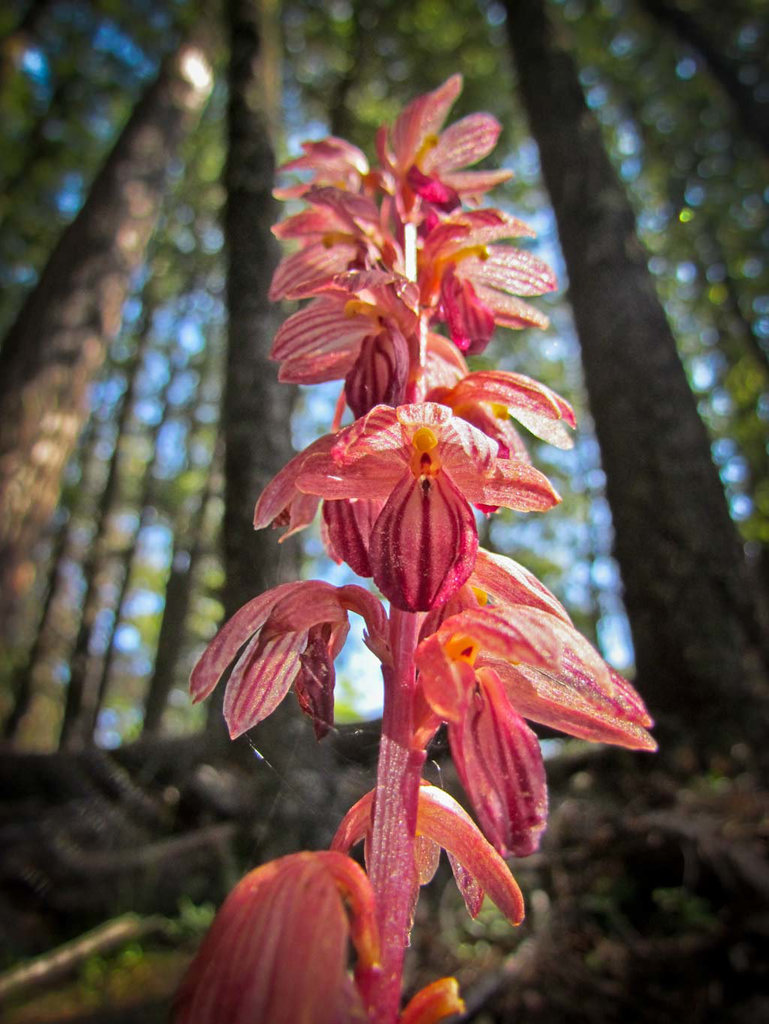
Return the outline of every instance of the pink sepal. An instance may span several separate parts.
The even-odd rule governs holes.
[[[480,907],[480,902],[477,897],[478,888],[487,894],[512,924],[519,924],[524,918],[524,904],[520,890],[501,856],[485,838],[467,813],[448,793],[436,787],[424,784],[420,787],[417,820],[417,834],[427,837],[446,850],[468,875],[475,879],[477,888],[473,889],[472,905],[467,907],[475,917]],[[346,852],[370,832],[373,791],[370,791],[347,812],[332,841],[331,849]]]
[[[449,723],[449,739],[455,766],[485,834],[503,856],[525,856],[536,850],[547,819],[547,791],[544,767],[537,738],[512,707],[496,674],[491,669],[480,669],[476,674],[476,682],[461,721]]]
[[[368,501],[361,499],[327,499],[323,504],[324,543],[332,558],[339,563],[345,561],[357,575],[365,578],[373,576],[373,572],[369,559],[369,546],[372,529],[383,503],[379,501]]]
[[[544,385],[523,375],[500,371],[481,371],[467,374],[444,398],[445,403],[456,410],[463,410],[466,406],[481,403],[490,403],[504,407],[516,419],[536,436],[560,448],[569,448],[573,446],[572,437],[563,429],[563,423],[574,428],[576,423],[572,407],[563,399]]]
[[[503,682],[510,701],[526,718],[585,740],[609,743],[633,749],[656,751],[657,744],[647,731],[652,722],[636,691],[618,673],[610,672],[611,690],[599,686],[572,651],[562,652],[560,664],[547,671],[538,671],[528,666],[504,664],[489,660]]]
[[[349,858],[334,852],[292,854],[257,868],[243,879],[224,902],[185,977],[174,1003],[173,1024],[252,1024],[256,1021],[284,1024],[310,1019],[316,1024],[368,1024],[369,1020],[360,991],[347,972],[348,945],[351,940],[358,954],[356,977],[359,982],[378,969],[379,943],[373,893],[364,872]]]
[[[413,996],[399,1017],[398,1024],[436,1024],[448,1017],[464,1013],[465,1005],[459,994],[459,986],[456,979],[447,977],[434,981]]]
[[[526,568],[508,557],[479,548],[472,577],[470,582],[491,596],[496,603],[512,606],[530,606],[557,616],[568,625],[572,625],[568,612],[549,589]]]
[[[198,702],[210,694],[229,666],[235,662],[225,693],[224,714],[233,739],[269,715],[285,697],[292,684],[297,681],[302,708],[313,715],[316,730],[321,736],[332,722],[334,677],[333,660],[340,651],[348,630],[347,610],[352,610],[364,616],[374,649],[387,655],[386,618],[380,602],[372,594],[354,585],[338,588],[317,580],[281,585],[248,603],[225,624],[209,644],[193,670],[190,681],[190,689],[194,701]]]

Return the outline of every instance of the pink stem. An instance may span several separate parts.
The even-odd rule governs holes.
[[[399,1012],[404,954],[407,943],[413,904],[415,877],[414,850],[419,787],[425,751],[412,748],[413,724],[413,701],[415,682],[414,652],[417,644],[422,615],[392,609],[390,617],[391,642],[394,662],[393,672],[385,677],[383,719],[371,840],[367,853],[367,868],[376,897],[382,950],[382,970],[368,995],[370,1013],[375,1024],[395,1024]]]

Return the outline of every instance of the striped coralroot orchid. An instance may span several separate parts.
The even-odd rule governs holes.
[[[470,369],[464,357],[484,350],[495,328],[545,327],[548,319],[524,300],[556,287],[547,264],[509,240],[533,235],[521,221],[482,204],[485,191],[509,177],[505,171],[468,170],[493,150],[500,127],[490,115],[476,113],[445,127],[462,82],[457,76],[413,102],[377,138],[378,167],[343,139],[305,143],[303,154],[283,167],[304,177],[275,194],[305,202],[274,231],[295,245],[274,273],[271,297],[308,301],[278,331],[272,347],[282,380],[297,383],[343,382],[331,430],[294,457],[267,486],[256,503],[254,526],[285,528],[285,537],[309,525],[322,508],[322,538],[331,557],[374,583],[390,605],[362,586],[309,581],[284,584],[253,599],[222,627],[194,668],[190,685],[195,701],[207,697],[227,673],[224,713],[233,739],[264,720],[292,690],[320,740],[333,726],[334,662],[345,644],[351,611],[365,621],[364,640],[381,664],[383,691],[382,731],[375,788],[345,814],[328,852],[291,855],[252,871],[224,904],[179,994],[176,1023],[434,1024],[463,1010],[455,980],[446,977],[426,987],[401,1008],[402,965],[420,886],[431,879],[444,848],[470,915],[476,916],[487,893],[513,925],[523,918],[523,898],[504,858],[536,850],[548,816],[545,768],[532,721],[582,739],[652,751],[651,722],[639,696],[577,632],[559,600],[522,565],[478,547],[477,517],[505,508],[524,513],[545,512],[561,499],[533,464],[516,424],[561,449],[569,448],[575,420],[571,405],[549,388],[519,373]],[[444,723],[457,773],[479,824],[450,796],[421,779],[427,746]],[[365,873],[347,854],[365,839]],[[348,943],[358,954],[353,973],[348,966]]]

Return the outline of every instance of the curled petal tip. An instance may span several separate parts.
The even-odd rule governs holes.
[[[449,977],[437,980],[416,993],[405,1008],[399,1019],[398,1024],[436,1024],[448,1017],[465,1012],[465,1004],[459,993],[459,986],[457,980]]]

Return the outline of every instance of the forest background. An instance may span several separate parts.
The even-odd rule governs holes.
[[[514,866],[530,904],[529,923],[513,936],[489,907],[472,923],[439,885],[416,922],[411,983],[459,968],[473,1020],[756,1020],[766,1008],[766,967],[757,951],[769,930],[766,801],[767,599],[769,592],[769,311],[767,153],[769,149],[768,4],[763,0],[493,0],[192,2],[37,0],[2,8],[0,196],[0,724],[0,911],[0,999],[7,992],[13,1021],[155,1019],[214,905],[245,868],[274,854],[327,842],[345,802],[370,787],[373,732],[359,720],[377,716],[379,684],[362,644],[338,666],[338,730],[317,749],[290,708],[235,745],[225,741],[218,708],[191,708],[185,685],[193,662],[224,616],[267,587],[296,576],[347,579],[324,555],[317,533],[285,545],[250,528],[257,493],[293,452],[325,429],[337,390],[278,388],[268,345],[290,307],[272,308],[266,293],[276,259],[274,165],[296,154],[303,139],[340,134],[370,152],[375,129],[413,97],[460,71],[466,84],[455,114],[489,109],[505,126],[496,157],[515,174],[494,200],[536,229],[535,251],[556,266],[562,290],[538,302],[552,320],[548,332],[503,332],[474,366],[496,365],[541,379],[576,405],[580,429],[569,453],[532,445],[565,501],[545,518],[499,514],[485,524],[485,544],[523,562],[548,584],[611,663],[632,676],[658,722],[659,755],[626,757],[543,733],[556,807],[542,852]],[[57,966],[44,958],[33,981],[18,963],[75,939]],[[435,782],[455,786],[439,744],[434,753]],[[76,938],[99,925],[89,947]]]

